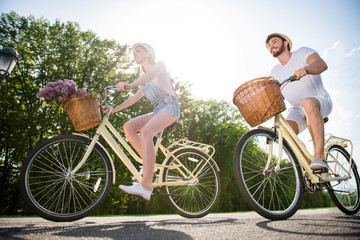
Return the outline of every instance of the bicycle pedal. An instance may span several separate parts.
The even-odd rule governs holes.
[[[325,183],[321,183],[317,185],[317,190],[325,190],[326,188],[326,184]]]
[[[182,194],[169,194],[161,190],[162,189],[158,187],[157,186],[153,192],[153,194],[157,194],[165,196],[182,196]]]
[[[131,200],[136,201],[143,201],[144,199],[140,196],[135,195],[131,195]]]
[[[329,177],[328,170],[321,172],[316,172],[315,170],[313,171],[315,176],[317,176],[319,178],[320,182],[322,182],[326,181]]]
[[[153,193],[160,194],[162,193],[162,191],[160,187],[155,187],[154,191],[153,192]]]
[[[329,169],[328,171],[328,168],[325,168],[321,169],[313,170],[313,174],[317,174],[328,173]]]

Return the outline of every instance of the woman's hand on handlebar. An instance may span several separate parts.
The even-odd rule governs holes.
[[[127,91],[131,89],[131,88],[130,84],[125,83],[123,82],[120,82],[114,86],[121,91]]]
[[[108,113],[109,109],[107,106],[103,106],[102,110],[106,115]],[[110,114],[113,115],[115,112],[113,108]]]

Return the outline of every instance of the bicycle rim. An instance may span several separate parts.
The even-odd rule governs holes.
[[[329,183],[328,190],[329,194],[337,207],[342,211],[347,214],[354,214],[358,212],[360,207],[360,199],[359,192],[360,184],[359,175],[357,171],[355,163],[353,162],[350,172],[351,178],[347,180],[337,181],[330,181]],[[339,177],[347,175],[344,169],[350,169],[350,158],[348,152],[342,147],[338,145],[333,145],[329,150],[327,156],[327,161],[329,166],[330,172],[329,170],[330,177]],[[340,163],[344,168],[339,167]]]
[[[195,177],[195,182],[187,185],[171,186],[165,186],[165,191],[167,195],[167,200],[171,208],[182,216],[189,218],[198,218],[207,215],[215,206],[219,198],[220,192],[220,179],[213,160],[207,161],[208,156],[200,151],[193,149],[183,149],[176,153],[175,154],[176,158],[170,158],[166,165],[173,166],[183,165],[182,167],[176,168],[165,168],[163,180],[166,182],[187,181],[194,179],[191,175],[191,172]]]
[[[264,217],[273,220],[287,219],[295,213],[300,206],[303,194],[303,184],[301,171],[297,160],[285,141],[281,155],[280,170],[276,168],[279,151],[279,147],[274,133],[267,130],[257,129],[249,132],[244,135],[237,144],[234,156],[234,168],[236,180],[240,191],[251,208]],[[268,160],[269,152],[271,152],[270,166],[266,172],[264,170]],[[272,151],[269,149],[272,143]]]
[[[72,176],[68,175],[82,158],[85,151],[85,143],[87,138],[69,135],[71,136],[61,136],[50,139],[41,144],[30,154],[23,167],[22,174],[22,192],[28,205],[40,216],[49,220],[56,221],[73,221],[85,217],[95,210],[102,202],[105,198],[111,186],[111,178],[112,174],[109,160],[104,152],[99,146],[95,146],[94,149],[82,167]]]

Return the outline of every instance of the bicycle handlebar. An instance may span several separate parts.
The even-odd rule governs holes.
[[[103,89],[107,89],[111,90],[118,89],[114,86],[110,86],[112,85],[106,87]]]
[[[120,91],[114,86],[110,86],[112,85],[105,87],[103,88],[104,92],[103,93],[103,97],[102,104],[104,104],[106,100],[107,96],[107,90],[109,90]]]
[[[290,77],[284,80],[280,83],[280,87],[281,86],[286,83],[288,82],[292,82],[300,79],[300,77],[298,77],[290,76]]]
[[[109,90],[120,91],[114,86],[110,86],[112,85],[102,88],[104,89],[103,96],[103,100],[101,101],[101,105],[104,106],[105,106],[109,109],[106,115],[106,117],[110,117],[109,116],[113,108],[113,106],[111,106],[105,102],[107,98],[107,90]]]

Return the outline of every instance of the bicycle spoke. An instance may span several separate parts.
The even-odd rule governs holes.
[[[275,137],[273,132],[261,129],[255,129],[244,135],[240,140],[236,148],[234,162],[236,179],[241,193],[245,196],[245,200],[260,214],[271,219],[282,219],[293,214],[297,209],[302,193],[301,183],[302,179],[299,174],[300,170],[293,157],[285,145],[283,150],[280,156],[278,156],[279,151],[279,147]],[[280,167],[278,170],[278,158]]]
[[[25,194],[31,207],[38,210],[41,215],[48,219],[77,219],[96,209],[103,200],[109,190],[112,173],[109,168],[110,166],[109,161],[101,148],[96,145],[86,161],[75,174],[71,174],[72,168],[76,166],[82,159],[84,155],[84,146],[87,138],[69,135],[69,136],[61,136],[47,140],[48,143],[39,149],[28,161],[28,166],[24,165],[24,169],[26,174],[23,178],[23,183],[26,189]],[[99,178],[101,180],[97,186],[96,184]]]
[[[203,216],[209,212],[218,198],[218,181],[215,168],[214,163],[192,149],[190,152],[183,151],[185,153],[179,152],[176,158],[170,160],[169,165],[178,165],[183,166],[179,169],[168,169],[165,173],[166,181],[170,182],[183,181],[193,181],[193,183],[187,185],[166,187],[167,191],[169,195],[168,199],[171,206],[180,214],[187,217]],[[186,176],[183,176],[185,172]]]
[[[350,158],[348,153],[342,146],[338,145],[333,145],[329,150],[327,156],[327,161],[329,165],[330,175],[332,177],[345,177],[350,176],[350,178],[346,180],[336,181],[330,181],[327,186],[329,194],[336,205],[340,210],[347,214],[353,214],[359,211],[360,205],[360,181],[359,174],[356,169],[356,168],[353,164],[350,168]],[[350,175],[346,172],[350,170]]]

